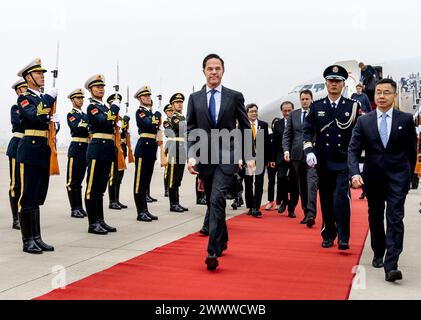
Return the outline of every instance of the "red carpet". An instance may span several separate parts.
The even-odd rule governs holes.
[[[320,233],[321,221],[319,213],[316,225],[311,229],[299,224],[302,217],[301,209],[297,209],[297,219],[291,219],[274,211],[263,211],[263,218],[257,219],[243,214],[228,221],[230,236],[228,249],[220,259],[220,266],[214,273],[206,270],[205,263],[207,238],[195,233],[169,244],[69,285],[65,290],[56,290],[36,299],[124,299],[177,300],[260,299],[270,300],[293,299],[348,299],[353,274],[352,269],[359,261],[368,231],[367,206],[366,201],[358,200],[356,191],[353,195],[352,209],[350,250],[345,252],[337,250],[337,246],[327,249],[321,248],[321,238]]]

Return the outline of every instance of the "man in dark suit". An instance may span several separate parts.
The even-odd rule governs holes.
[[[288,118],[294,107],[293,103],[289,101],[286,101],[281,104],[280,108],[283,116],[283,118],[275,123],[273,131],[272,154],[272,160],[276,163],[277,173],[277,195],[276,200],[278,208],[278,213],[283,213],[288,206],[288,217],[292,218],[296,218],[295,209],[299,198],[299,194],[296,176],[291,164],[285,161],[284,159],[283,138]]]
[[[321,234],[323,239],[322,248],[329,248],[334,246],[334,241],[338,236],[338,250],[349,250],[350,228],[350,204],[349,175],[347,162],[348,148],[354,126],[361,111],[359,103],[353,100],[343,97],[342,94],[348,74],[346,69],[338,65],[332,65],[325,69],[323,75],[326,80],[328,96],[322,99],[313,102],[310,108],[310,113],[306,116],[303,127],[303,146],[307,163],[311,167],[316,167],[318,176],[318,184],[323,222]]]
[[[258,174],[252,175],[244,175],[246,205],[249,210],[248,214],[254,217],[262,216],[262,212],[260,210],[263,192],[265,170],[264,170]],[[268,127],[268,123],[258,120],[258,106],[253,103],[246,105],[246,109],[249,119],[253,137],[254,152],[256,151],[257,138],[257,134],[259,131],[263,131],[264,143],[264,161],[268,166],[273,164],[269,163],[271,156],[271,148]],[[254,191],[253,188],[253,180],[254,182]]]
[[[349,147],[348,163],[353,187],[359,189],[364,183],[368,201],[369,224],[371,235],[371,244],[374,254],[372,265],[377,268],[384,267],[386,281],[402,280],[402,273],[398,269],[398,262],[399,256],[403,249],[404,229],[403,219],[405,198],[410,188],[411,175],[414,171],[416,162],[416,139],[415,126],[411,115],[393,109],[393,104],[396,97],[396,83],[390,79],[383,79],[378,81],[375,90],[375,101],[377,106],[376,110],[358,119]],[[364,170],[361,177],[359,169],[358,160],[362,150],[365,150]],[[384,215],[385,211],[387,224],[386,234],[384,227]],[[382,261],[386,251],[386,257]]]
[[[239,132],[236,128],[237,120],[241,135],[241,139],[244,135],[244,130],[251,135],[250,125],[244,105],[244,99],[241,93],[222,86],[221,83],[224,72],[224,62],[217,54],[209,54],[203,61],[203,72],[206,78],[206,85],[201,90],[190,95],[188,103],[187,118],[188,142],[188,150],[189,154],[188,169],[191,174],[198,174],[203,181],[206,195],[209,218],[209,232],[208,255],[205,261],[209,270],[215,270],[218,265],[218,258],[227,247],[228,233],[225,218],[226,201],[225,196],[230,189],[234,175],[243,164],[241,152],[241,145],[236,144],[234,139],[229,138],[228,142],[223,140],[221,145],[219,136],[216,141],[212,138],[223,130],[227,132]],[[248,171],[253,173],[255,162],[246,158]]]
[[[309,114],[309,108],[312,102],[313,98],[312,92],[309,90],[304,90],[300,92],[300,101],[302,108],[294,111],[288,116],[287,125],[284,132],[283,139],[284,160],[287,162],[291,162],[297,178],[300,197],[301,195],[301,205],[304,212],[304,219],[299,223],[305,224],[310,228],[314,225],[317,211],[316,205],[317,191],[317,174],[316,169],[308,166],[304,157],[303,144],[303,136],[302,125],[306,116]]]

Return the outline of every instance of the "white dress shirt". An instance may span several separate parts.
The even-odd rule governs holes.
[[[218,87],[214,88],[217,92],[216,91],[214,95],[215,103],[215,109],[216,115],[215,123],[218,118],[221,105],[222,83]],[[211,91],[212,89],[207,86],[206,87],[207,97],[208,109],[211,95],[212,94]]]
[[[387,133],[388,141],[390,136],[391,130],[392,120],[393,108],[391,108],[386,112],[387,116],[386,118],[387,128]],[[380,125],[382,118],[382,114],[384,113],[377,108],[376,107],[377,120],[377,124],[379,132],[380,135]]]
[[[336,101],[332,101],[329,97],[330,104],[332,105],[332,103],[335,103],[335,108],[337,108],[339,104],[339,102],[341,98],[341,95]]]

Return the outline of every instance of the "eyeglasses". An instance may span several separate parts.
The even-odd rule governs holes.
[[[380,92],[382,91],[376,91],[375,94],[377,96],[383,96],[381,95],[386,96],[388,96],[393,94],[395,93],[390,91],[386,91]]]

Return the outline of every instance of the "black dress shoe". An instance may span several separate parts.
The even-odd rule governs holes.
[[[198,200],[197,203],[197,204],[202,205],[207,205],[207,203],[205,198],[202,198]]]
[[[145,211],[146,215],[150,217],[152,221],[153,220],[158,220],[158,217],[152,214],[148,211]]]
[[[97,222],[94,223],[89,225],[88,232],[89,233],[100,235],[104,235],[108,234],[108,231],[101,227],[101,225]]]
[[[12,229],[19,230],[21,229],[20,226],[19,220],[14,220],[12,225]]]
[[[313,216],[312,218],[311,216],[307,219],[307,223],[306,224],[308,228],[310,228],[315,224],[315,220]]]
[[[289,218],[296,218],[296,216],[295,212],[289,212],[288,215]]]
[[[201,234],[205,236],[208,236],[209,235],[209,231],[208,228],[204,227],[203,226],[199,232]]]
[[[256,209],[254,209],[253,211],[252,209],[251,215],[254,217],[258,218],[258,217],[262,216],[262,212]]]
[[[74,218],[84,218],[84,217],[83,213],[76,209],[76,210],[71,211],[71,217]]]
[[[374,257],[372,262],[372,266],[375,268],[380,268],[384,267],[383,258],[378,258]]]
[[[278,213],[281,214],[284,212],[285,212],[286,208],[286,205],[282,204],[278,207]]]
[[[109,204],[109,208],[115,210],[120,210],[122,209],[120,205],[116,202],[111,203]]]
[[[214,270],[218,267],[219,263],[218,264],[217,256],[215,255],[208,255],[205,261],[208,270]]]
[[[76,209],[85,217],[89,216],[88,215],[86,211],[82,208],[78,208],[80,209]]]
[[[108,232],[117,232],[117,229],[114,227],[107,225],[104,220],[98,220],[99,223],[101,227],[107,231]]]
[[[154,201],[149,197],[151,196],[146,196],[146,200],[148,203],[152,203]]]
[[[227,250],[228,249],[227,242],[225,242],[222,247],[220,251],[220,253],[219,251],[217,257],[221,257],[223,252]]]
[[[32,254],[42,254],[43,252],[43,250],[37,245],[33,239],[32,239],[28,241],[23,241],[23,252],[29,253]]]
[[[153,202],[157,202],[158,200],[157,199],[152,197],[149,195],[148,194],[147,199],[149,199]]]
[[[393,282],[397,280],[402,280],[402,275],[401,271],[397,270],[393,270],[389,272],[386,272],[385,276],[385,280],[389,282]]]
[[[167,190],[164,194],[164,197],[169,197],[169,194]]]
[[[231,206],[233,210],[237,210],[238,207],[236,201],[234,201],[231,205]]]
[[[189,211],[188,208],[185,207],[180,204],[178,204],[179,207],[183,209],[183,211]]]
[[[323,240],[322,245],[323,248],[328,248],[333,247],[334,243],[332,240]]]
[[[123,209],[127,209],[128,207],[128,206],[121,203],[122,202],[117,201],[117,204]]]
[[[172,204],[174,205],[170,205],[170,211],[173,212],[178,212],[180,213],[185,211],[177,204]]]
[[[306,215],[301,222],[300,220],[300,224],[307,224],[308,218]]]
[[[341,250],[348,250],[350,248],[348,243],[346,242],[339,241],[338,244],[338,249]]]
[[[138,213],[137,220],[137,221],[150,222],[153,220],[145,213],[147,212],[140,212],[142,213]]]

